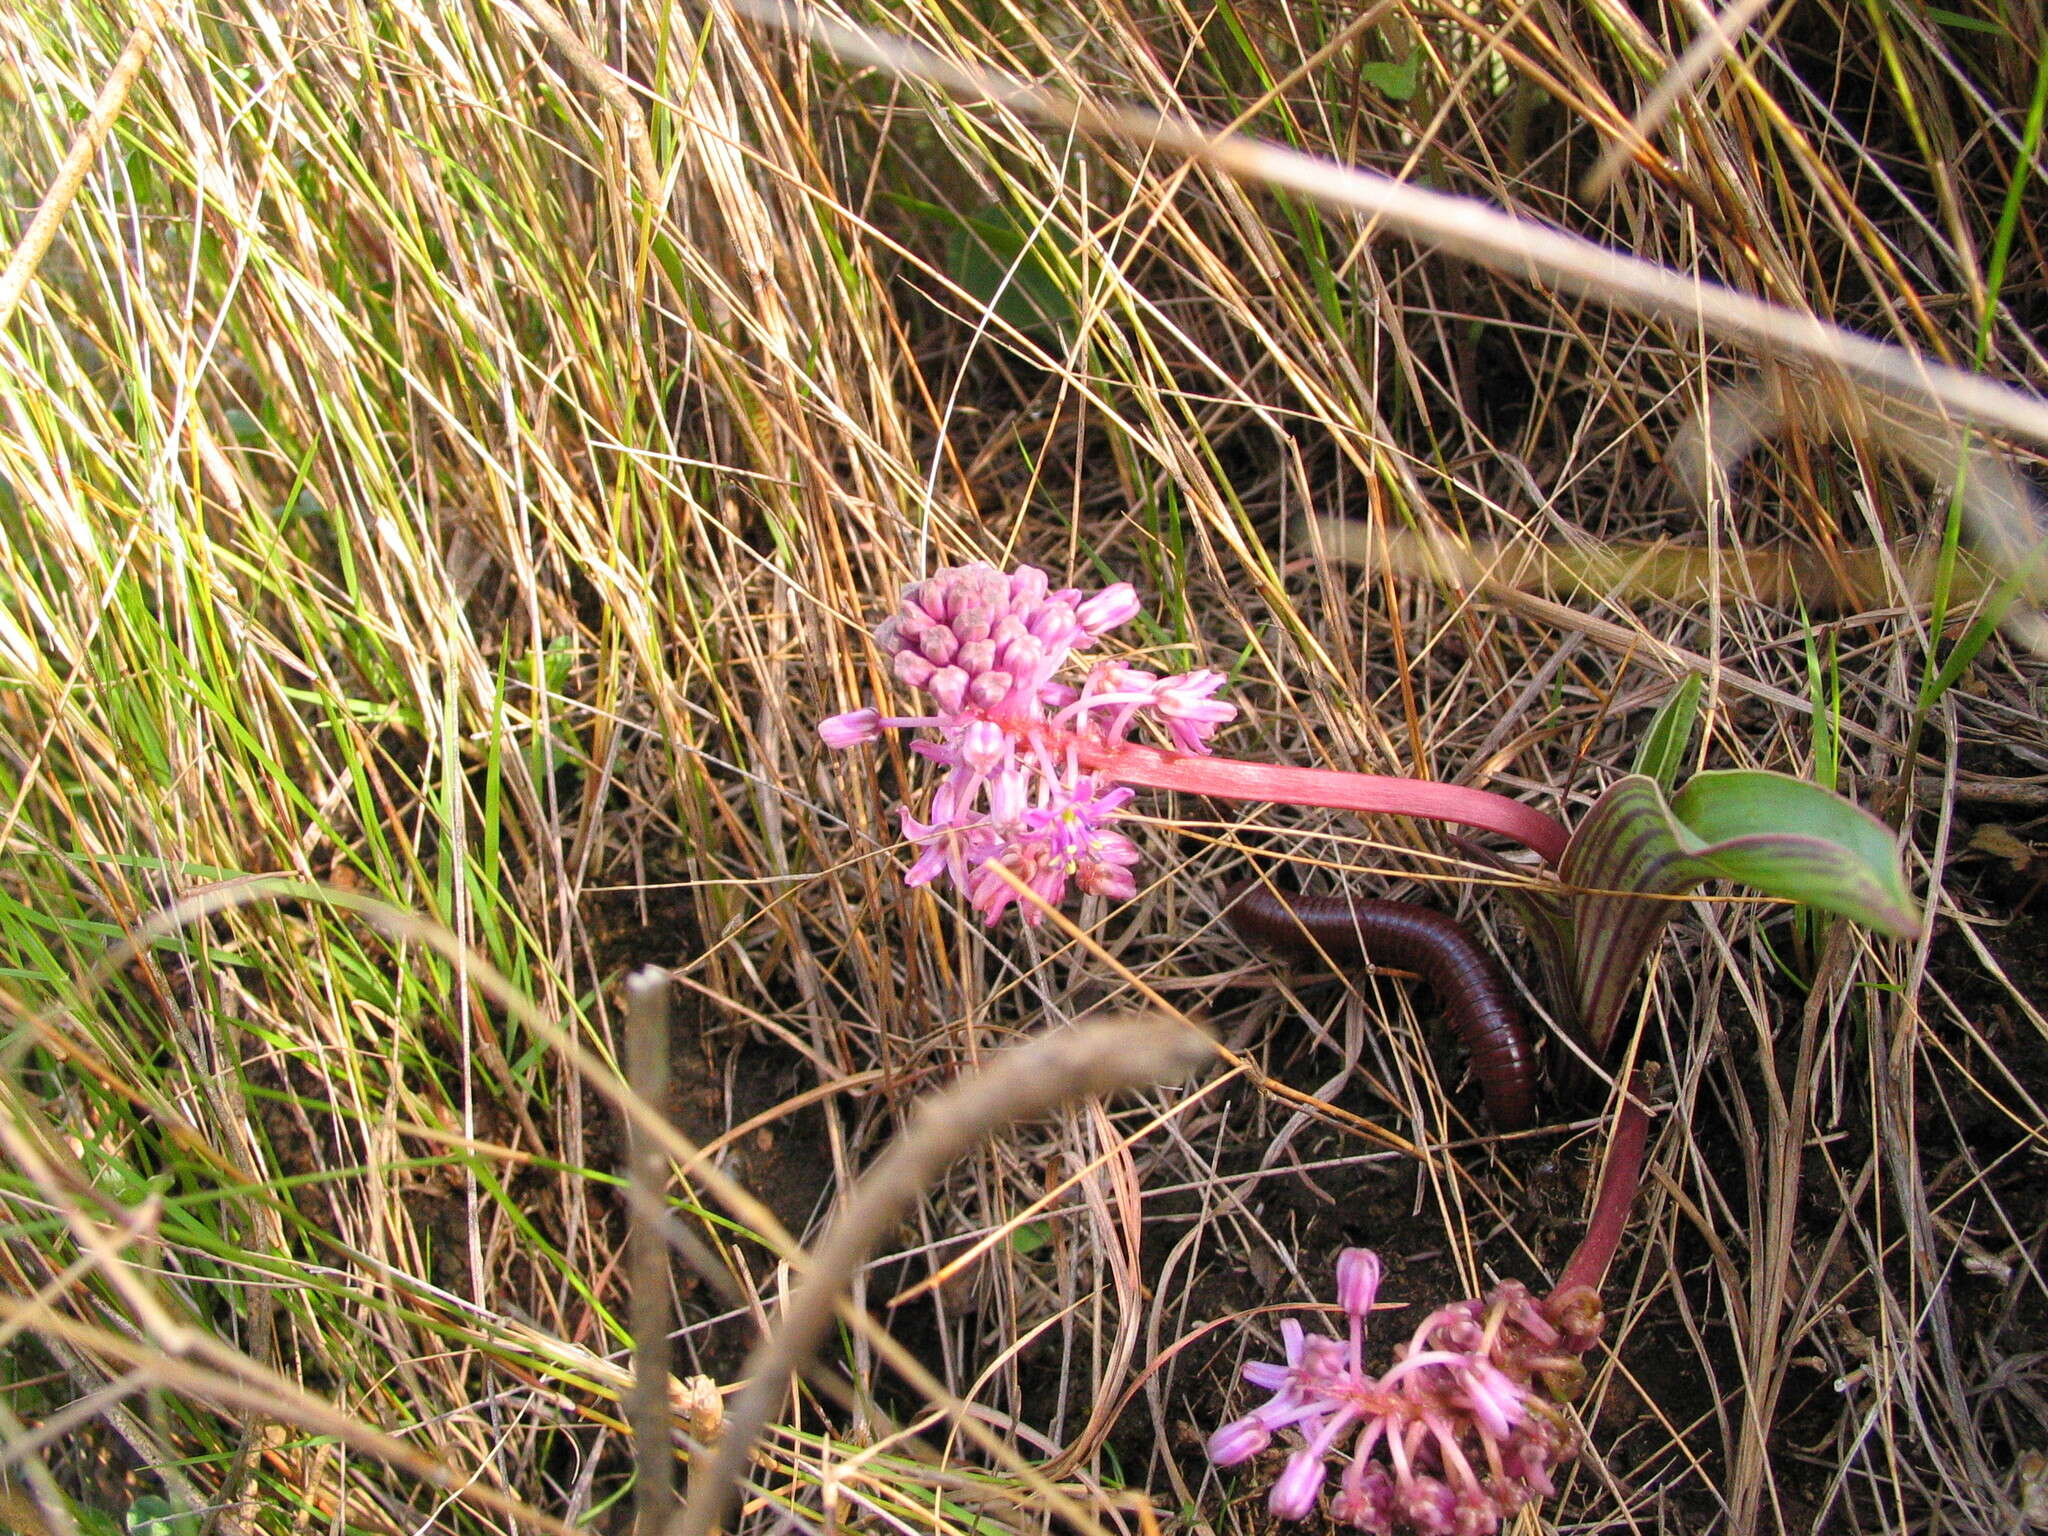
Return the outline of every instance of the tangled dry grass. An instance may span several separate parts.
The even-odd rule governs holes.
[[[1241,1406],[1233,1370],[1280,1310],[1318,1300],[1347,1241],[1387,1254],[1390,1296],[1424,1305],[1555,1264],[1567,1248],[1598,1106],[1560,1096],[1543,1131],[1493,1138],[1398,982],[1276,975],[1219,926],[1217,891],[1248,865],[1461,907],[1512,957],[1521,941],[1471,869],[1415,828],[1152,799],[1140,897],[1062,928],[980,930],[956,901],[902,888],[892,800],[915,764],[825,753],[814,723],[887,685],[866,631],[905,579],[967,557],[1140,583],[1155,616],[1132,648],[1168,668],[1224,667],[1245,710],[1232,753],[1483,783],[1573,814],[1628,760],[1648,714],[1688,669],[1709,679],[1704,762],[1778,767],[1835,785],[1901,826],[1931,928],[1903,946],[1757,904],[1700,902],[1645,981],[1641,1048],[1668,1068],[1654,1183],[1613,1294],[1614,1345],[1582,1410],[1595,1448],[1544,1520],[1595,1529],[2008,1531],[2048,1510],[2043,847],[2048,768],[2041,667],[1993,626],[2004,593],[1954,554],[1955,497],[1899,461],[1884,401],[1797,417],[1689,496],[1672,460],[1756,374],[1761,354],[1696,319],[1621,311],[1566,280],[1446,256],[1367,216],[1016,99],[968,101],[716,5],[227,0],[124,8],[43,0],[0,16],[16,251],[112,80],[108,133],[0,305],[0,915],[6,986],[0,1497],[24,1530],[624,1529],[631,1501],[625,1116],[693,1172],[671,1183],[676,1371],[729,1388],[806,1239],[923,1093],[1043,1024],[1146,1002],[1207,1018],[1241,1062],[1192,1090],[1077,1111],[961,1162],[860,1277],[832,1366],[859,1389],[800,1397],[755,1464],[746,1528],[1259,1530],[1254,1483],[1207,1468],[1199,1436]],[[899,0],[833,16],[1084,104],[1144,108],[1458,195],[1993,379],[2040,386],[2048,303],[2039,233],[2044,17],[2038,4],[1751,6],[1676,75],[1701,26],[1693,9],[1593,3]],[[669,1091],[647,1106],[614,1083],[622,974],[642,962],[676,970]],[[2036,473],[2048,407],[2011,392],[1997,451]],[[1772,385],[1847,400],[1811,359]],[[883,1369],[893,1333],[926,1380]]]

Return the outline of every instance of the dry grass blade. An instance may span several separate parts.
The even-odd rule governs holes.
[[[1216,893],[1249,875],[1456,908],[1515,969],[1528,950],[1486,875],[1405,827],[1148,793],[1130,807],[1139,895],[989,931],[943,895],[906,888],[898,803],[929,783],[922,758],[828,753],[816,721],[891,694],[868,630],[901,585],[946,562],[1027,560],[1080,587],[1131,579],[1148,609],[1104,654],[1161,673],[1215,667],[1242,708],[1222,752],[1490,787],[1570,820],[1625,765],[1678,675],[1706,676],[1698,762],[1794,771],[1896,814],[1935,923],[1922,946],[1847,944],[1775,905],[1702,901],[1681,918],[1640,994],[1641,1050],[1673,1083],[1664,1198],[1614,1270],[1615,1366],[1587,1406],[1602,1462],[1551,1506],[1561,1528],[1716,1530],[2014,1530],[2048,1444],[2048,1186],[2036,1177],[2048,1075],[2045,663],[1987,620],[2034,534],[2018,495],[2009,548],[1968,539],[1922,387],[2026,490],[2039,481],[2048,261],[2031,214],[2048,168],[2048,73],[2039,8],[1804,0],[1742,30],[1651,127],[1713,23],[1700,6],[1129,0],[827,0],[789,14],[887,62],[874,68],[722,5],[228,0],[174,11],[134,70],[142,7],[36,0],[0,10],[0,163],[19,296],[0,334],[0,1114],[0,1291],[106,1337],[232,1350],[348,1421],[569,1527],[611,1528],[633,1500],[634,1219],[671,1242],[673,1420],[695,1444],[838,1198],[904,1129],[918,1100],[1031,1030],[1101,1011],[1168,1006],[1214,1025],[1233,1069],[1162,1107],[1088,1109],[992,1140],[947,1169],[854,1279],[832,1355],[756,1445],[744,1528],[998,1536],[1180,1525],[1265,1534],[1262,1475],[1216,1474],[1201,1442],[1244,1404],[1236,1372],[1352,1242],[1380,1248],[1412,1297],[1544,1273],[1572,1244],[1586,1106],[1553,1096],[1527,1136],[1483,1136],[1410,988],[1264,968],[1219,923]],[[36,1518],[57,1531],[507,1535],[517,1520],[191,1377],[124,1399],[131,1367],[48,1334],[12,1333],[0,1387]],[[647,965],[673,975],[666,1102],[632,1090],[620,979]],[[1782,345],[1803,417],[1762,433],[1730,391]],[[1848,423],[1837,373],[1860,358],[1907,377]],[[626,1125],[667,1162],[659,1211],[630,1189]],[[1720,471],[1682,498],[1689,431],[1711,424]],[[1583,176],[1617,143],[1632,169],[1592,203]]]
[[[1736,0],[1710,19],[1680,58],[1674,62],[1630,120],[1624,133],[1617,136],[1582,182],[1581,193],[1589,201],[1603,197],[1638,145],[1647,143],[1657,127],[1721,57],[1730,52],[1737,37],[1769,7],[1773,0]]]
[[[645,115],[629,88],[548,0],[519,0],[517,9],[569,58],[579,75],[603,97],[615,116],[627,145],[629,159],[643,199],[658,205],[664,185],[650,147]]]
[[[4,268],[0,268],[0,330],[8,324],[100,151],[153,47],[169,0],[145,0],[127,41],[49,187],[15,245]]]
[[[814,9],[798,9],[764,0],[719,0],[739,13],[808,36],[848,61],[866,64],[972,99],[986,100],[1076,132],[1180,154],[1252,183],[1299,192],[1326,204],[1367,214],[1407,237],[1480,263],[1522,281],[1649,316],[1700,327],[1718,340],[1738,342],[1759,355],[1835,369],[1902,403],[2016,434],[2048,447],[2048,404],[1992,379],[1958,370],[1848,331],[1817,317],[1698,280],[1469,199],[1453,197],[1241,135],[1218,135],[1146,110],[1064,97],[875,32],[839,23]]]
[[[841,1210],[815,1249],[774,1330],[748,1359],[748,1385],[733,1407],[714,1456],[694,1479],[689,1501],[676,1526],[677,1536],[708,1536],[723,1525],[758,1434],[780,1402],[791,1377],[816,1349],[832,1325],[837,1299],[883,1239],[955,1161],[1007,1128],[1042,1117],[1071,1102],[1179,1081],[1213,1058],[1214,1043],[1187,1023],[1159,1016],[1105,1019],[1047,1033],[994,1059],[984,1069],[921,1102],[908,1128],[850,1191]]]
[[[450,1467],[324,1401],[211,1339],[193,1339],[194,1359],[183,1359],[149,1343],[83,1325],[43,1307],[0,1295],[0,1323],[47,1337],[79,1352],[126,1366],[137,1383],[215,1403],[229,1410],[297,1424],[311,1433],[329,1436],[463,1502],[507,1516],[519,1528],[572,1536],[576,1528],[474,1479],[468,1469]]]

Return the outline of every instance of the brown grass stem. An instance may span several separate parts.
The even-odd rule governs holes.
[[[645,114],[631,90],[548,0],[517,0],[516,8],[563,53],[580,76],[600,96],[616,118],[627,149],[628,160],[650,210],[657,210],[662,200],[663,181],[653,154]]]
[[[636,1531],[642,1536],[655,1536],[671,1518],[675,1495],[675,1452],[670,1400],[670,1249],[662,1227],[644,1213],[661,1207],[668,1177],[668,1163],[662,1147],[629,1115],[625,1119],[629,1179],[634,1197],[629,1206],[629,1323],[633,1340],[633,1380],[625,1404],[634,1439]],[[627,1080],[641,1101],[658,1109],[668,1100],[670,976],[656,967],[642,967],[625,980]]]

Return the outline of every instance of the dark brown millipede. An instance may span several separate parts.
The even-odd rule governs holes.
[[[1432,986],[1451,1025],[1471,1055],[1471,1065],[1495,1125],[1507,1131],[1526,1129],[1533,1121],[1534,1059],[1507,981],[1493,960],[1456,920],[1440,912],[1403,902],[1277,892],[1261,884],[1242,884],[1225,891],[1225,918],[1242,937],[1294,957],[1326,956],[1331,962],[1357,958],[1416,972]]]

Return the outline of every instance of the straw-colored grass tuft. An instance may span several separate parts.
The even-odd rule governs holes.
[[[1650,1192],[1610,1283],[1612,1346],[1581,1409],[1592,1449],[1542,1520],[1585,1529],[2006,1532],[2048,1510],[2047,977],[2048,731],[2012,585],[2042,447],[2044,17],[2038,4],[1742,6],[1698,49],[1699,9],[1587,4],[918,0],[796,17],[638,3],[28,3],[0,16],[0,137],[9,206],[0,323],[0,1522],[69,1534],[623,1530],[632,1516],[631,1317],[672,1316],[678,1449],[707,1434],[836,1199],[896,1136],[911,1105],[1021,1035],[1103,1008],[1177,1008],[1214,1026],[1238,1069],[1007,1135],[951,1168],[852,1283],[853,1324],[756,1448],[743,1529],[1267,1531],[1260,1479],[1201,1457],[1283,1309],[1321,1300],[1346,1243],[1383,1251],[1389,1299],[1425,1306],[1560,1263],[1582,1209],[1598,1099],[1552,1096],[1545,1130],[1496,1139],[1403,983],[1275,972],[1219,924],[1218,891],[1248,870],[1460,908],[1514,964],[1528,951],[1475,868],[1414,827],[1147,797],[1140,896],[1055,926],[985,930],[944,890],[907,891],[894,805],[920,760],[822,749],[815,722],[894,687],[866,635],[904,581],[964,558],[1037,562],[1082,586],[1135,580],[1152,616],[1120,633],[1151,664],[1232,672],[1232,754],[1461,780],[1578,814],[1685,671],[1708,679],[1702,761],[1812,775],[1899,825],[1931,931],[1900,945],[1758,903],[1702,902],[1676,926],[1640,996],[1640,1050],[1666,1064]],[[627,1130],[670,1167],[671,1306],[633,1309]],[[624,1085],[623,977],[643,964],[675,970],[665,1093]],[[1930,442],[2014,469],[1981,556]],[[1386,186],[1469,199],[1579,243],[1432,229]],[[1767,433],[1714,426],[1776,390]]]

